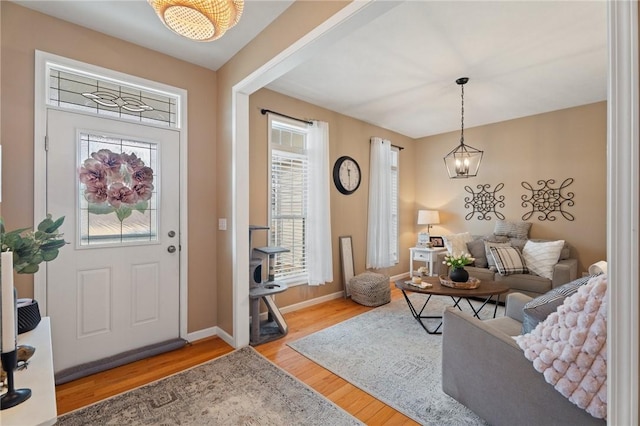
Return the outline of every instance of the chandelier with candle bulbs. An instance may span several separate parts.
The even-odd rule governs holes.
[[[460,144],[447,154],[444,158],[445,164],[449,177],[453,179],[458,178],[465,178],[474,177],[477,175],[480,163],[482,159],[483,151],[464,144],[464,85],[470,80],[466,76],[456,80],[456,82],[461,88],[461,129]]]

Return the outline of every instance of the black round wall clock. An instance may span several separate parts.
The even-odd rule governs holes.
[[[343,194],[348,195],[354,193],[360,185],[361,181],[361,172],[358,163],[352,158],[348,156],[342,156],[335,162],[333,170],[333,179],[337,189]]]

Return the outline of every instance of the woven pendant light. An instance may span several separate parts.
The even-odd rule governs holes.
[[[239,22],[244,6],[244,0],[147,0],[154,9],[163,23],[170,29],[180,35],[196,41],[211,41],[222,37],[227,30]]]

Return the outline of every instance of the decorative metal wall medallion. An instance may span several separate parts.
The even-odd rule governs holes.
[[[504,220],[505,216],[496,210],[496,207],[503,208],[505,207],[504,199],[505,199],[504,195],[496,196],[496,193],[504,187],[504,183],[499,183],[492,192],[489,190],[490,186],[489,184],[478,184],[477,189],[481,190],[475,193],[471,187],[465,185],[465,190],[471,194],[471,197],[465,197],[465,208],[472,208],[472,211],[465,216],[465,220],[470,220],[477,212],[477,220],[492,220],[491,214],[493,214],[499,219]]]
[[[566,220],[573,221],[575,217],[564,209],[574,205],[573,197],[574,193],[565,191],[568,186],[573,183],[574,178],[568,178],[561,183],[559,187],[551,187],[556,183],[554,179],[542,180],[537,181],[539,188],[534,189],[531,184],[524,182],[520,184],[531,192],[530,196],[526,194],[522,196],[522,206],[526,208],[530,205],[531,211],[524,214],[521,218],[525,221],[532,217],[536,212],[540,213],[538,220],[543,221],[547,220],[552,221],[556,220],[556,213],[561,214]]]

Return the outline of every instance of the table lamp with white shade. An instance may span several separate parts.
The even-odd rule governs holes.
[[[419,210],[417,224],[420,225],[427,225],[427,232],[420,232],[418,235],[418,246],[425,246],[429,242],[430,238],[429,232],[432,225],[438,224],[440,223],[439,212],[436,210]]]

